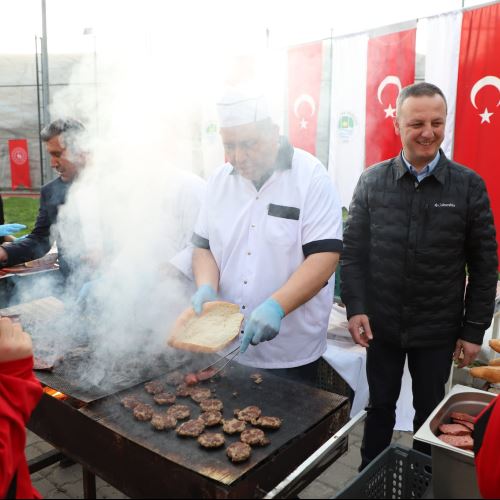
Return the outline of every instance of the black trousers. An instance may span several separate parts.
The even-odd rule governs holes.
[[[415,410],[415,415],[413,423],[414,433],[418,430],[432,412],[443,399],[445,395],[445,385],[449,377],[455,343],[451,344],[445,347],[435,348],[421,348],[405,350],[395,345],[377,341],[375,335],[367,351],[367,376],[370,394],[370,400],[367,409],[361,452],[362,461],[359,471],[363,469],[386,448],[390,445],[396,418],[396,404],[399,397],[406,356],[408,356],[409,369],[412,379],[413,403]],[[414,441],[413,448],[426,454],[430,454],[430,445]]]

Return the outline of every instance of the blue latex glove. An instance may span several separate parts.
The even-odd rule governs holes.
[[[12,223],[13,224],[8,224],[0,225],[0,237],[11,235],[24,229],[28,226],[22,224]]]
[[[217,300],[217,294],[211,285],[205,284],[199,287],[195,293],[191,298],[191,302],[196,314],[198,315],[201,314],[203,305],[203,303]]]
[[[281,321],[285,314],[284,310],[278,302],[271,297],[257,307],[251,314],[246,324],[240,350],[241,354],[245,352],[250,344],[255,345],[261,342],[271,340],[278,335],[280,328]]]
[[[76,304],[79,305],[83,305],[87,300],[92,291],[92,290],[99,281],[99,279],[94,279],[96,280],[91,280],[84,283],[80,289],[76,300]]]

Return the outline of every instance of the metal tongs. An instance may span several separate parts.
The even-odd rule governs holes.
[[[215,372],[204,380],[208,380],[211,379],[221,372],[228,365],[237,358],[240,353],[240,346],[238,345],[235,349],[229,352],[225,355],[216,360],[216,361],[203,369],[198,371],[198,373],[202,373],[217,365],[222,362],[223,362],[222,366],[218,367]]]

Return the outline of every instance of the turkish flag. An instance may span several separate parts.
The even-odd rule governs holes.
[[[370,166],[375,163],[388,159],[397,155],[401,149],[400,137],[396,135],[393,122],[396,112],[396,100],[401,88],[414,83],[415,73],[415,54],[416,28],[371,38],[368,43],[368,54],[366,100],[365,166]]]
[[[498,178],[498,158],[497,149],[500,136],[500,59],[498,50],[500,46],[500,3],[490,6],[463,12],[457,90],[454,147],[454,160],[471,168],[480,174],[486,183],[496,224],[497,240],[500,244],[500,182]]]
[[[318,114],[322,73],[322,41],[292,48],[288,52],[288,109],[289,139],[292,144],[311,153],[316,155],[316,141]]]
[[[27,188],[31,188],[30,166],[29,162],[28,147],[27,140],[25,139],[8,140],[9,148],[9,152],[11,171],[11,179],[12,189],[16,189],[20,186]]]

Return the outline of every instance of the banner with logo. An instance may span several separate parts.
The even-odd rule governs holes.
[[[368,42],[368,58],[366,96],[366,127],[365,150],[365,165],[369,166],[397,155],[401,148],[400,138],[395,134],[393,122],[396,111],[396,99],[401,88],[414,83],[415,73],[415,53],[416,29],[411,29],[372,38]]]
[[[322,69],[322,41],[288,49],[288,113],[289,139],[294,146],[305,150],[316,155],[316,142],[319,102],[320,96]]]
[[[25,188],[31,188],[30,168],[28,150],[28,144],[26,139],[8,140],[11,172],[11,183],[14,190],[21,186]]]
[[[453,154],[453,140],[455,124],[456,98],[460,44],[460,38],[462,19],[462,12],[454,12],[426,19],[419,20],[417,27],[417,37],[422,31],[425,35],[426,45],[425,70],[425,81],[437,85],[443,92],[447,101],[448,108],[445,138],[441,146],[446,155],[451,158]]]
[[[498,145],[500,137],[500,59],[499,55],[500,39],[500,3],[464,12],[462,25],[458,77],[454,150],[454,159],[478,172],[485,180],[491,202],[497,230],[497,241],[500,242],[500,186],[498,170]]]
[[[342,206],[348,208],[359,177],[364,168],[365,122],[365,111],[368,35],[362,34],[332,40],[332,86],[329,157],[328,170],[335,184],[341,200]]]

